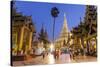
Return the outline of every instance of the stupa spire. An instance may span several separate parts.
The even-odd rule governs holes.
[[[60,36],[59,37],[56,41],[56,45],[57,43],[58,45],[63,46],[65,42],[67,45],[68,40],[68,36],[69,32],[67,23],[66,14],[64,12],[64,19],[61,32],[60,31]]]
[[[62,29],[61,33],[65,33],[69,32],[68,27],[66,16],[65,12],[64,15],[64,20]]]

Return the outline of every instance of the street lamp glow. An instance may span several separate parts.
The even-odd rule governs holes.
[[[50,53],[49,52],[48,58],[49,64],[54,64],[55,62],[54,56]]]
[[[51,53],[54,49],[54,47],[52,43],[50,46]]]

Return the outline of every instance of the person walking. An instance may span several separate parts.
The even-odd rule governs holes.
[[[45,49],[43,47],[43,53],[42,54],[44,60],[45,57]]]
[[[45,57],[45,54],[43,50],[43,56],[42,54],[44,60]]]
[[[59,48],[57,54],[57,59],[61,58],[60,57],[61,52]]]
[[[54,55],[55,60],[56,59],[57,53],[55,48]]]

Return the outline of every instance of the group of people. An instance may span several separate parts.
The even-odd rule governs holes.
[[[44,50],[42,54],[43,60],[45,57],[46,56],[50,53],[53,54],[55,59],[59,59],[60,55],[61,55],[61,51],[57,49],[54,49],[56,50],[52,52]]]
[[[54,59],[58,59],[62,56],[63,56],[70,59],[74,59],[74,55],[73,51],[72,51],[67,48],[63,48],[61,49],[56,49],[52,52],[50,52],[46,50],[43,51],[42,55],[43,59],[47,56],[48,56],[49,53],[53,54],[54,58]]]
[[[61,55],[61,51],[59,49],[55,49],[54,53],[54,57],[55,59],[59,59],[60,55]]]
[[[47,56],[49,52],[50,51],[48,51],[44,49],[42,53],[43,58],[44,60],[45,56]]]
[[[68,49],[64,48],[65,49],[55,49],[54,53],[54,57],[55,59],[59,59],[61,55],[64,55],[66,58],[69,54],[69,57],[67,58],[74,59],[74,55],[73,51],[72,51]]]

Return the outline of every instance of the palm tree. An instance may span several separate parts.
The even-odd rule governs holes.
[[[53,28],[53,42],[54,40],[54,35],[55,23],[55,18],[58,17],[59,11],[56,7],[53,7],[51,10],[51,14],[54,19]]]

